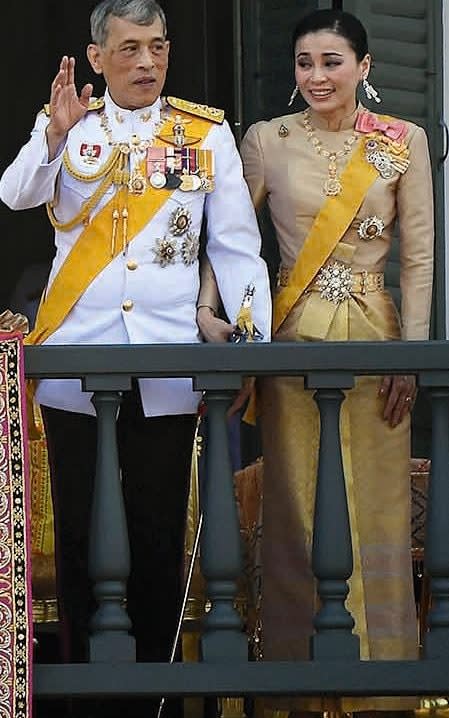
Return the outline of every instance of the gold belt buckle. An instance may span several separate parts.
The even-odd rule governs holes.
[[[353,279],[353,275],[351,267],[337,261],[323,267],[317,275],[316,284],[320,291],[320,297],[328,301],[338,304],[348,299],[351,294]]]

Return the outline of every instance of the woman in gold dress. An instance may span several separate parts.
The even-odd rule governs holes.
[[[370,66],[366,32],[356,17],[340,11],[320,10],[305,17],[294,30],[293,41],[296,87],[308,105],[307,110],[251,125],[241,145],[245,174],[256,207],[267,201],[279,246],[281,261],[274,301],[273,341],[423,340],[428,338],[433,268],[433,198],[430,162],[425,131],[414,124],[368,111],[355,98],[360,83],[371,100],[379,97],[368,81]],[[414,659],[418,648],[410,550],[410,413],[416,393],[414,376],[362,377],[343,402],[341,425],[342,448],[354,554],[354,567],[348,603],[360,640],[362,659]],[[318,408],[300,378],[272,377],[259,382],[258,400],[261,410],[264,458],[263,569],[262,629],[265,660],[306,659],[318,601],[311,566],[311,549],[319,435]],[[317,700],[276,701],[276,708],[315,710],[402,710],[415,704],[404,699],[343,699],[336,704]],[[384,284],[384,268],[390,251],[396,219],[399,223],[401,307],[400,316]]]

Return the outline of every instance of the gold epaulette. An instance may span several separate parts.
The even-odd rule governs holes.
[[[225,116],[224,110],[193,102],[169,96],[166,99],[169,106],[175,109],[209,120],[215,123],[222,124]]]
[[[104,96],[100,98],[91,98],[89,104],[87,112],[99,110],[103,108],[105,103]],[[50,115],[50,107],[49,103],[46,103],[41,111],[45,113],[48,118]]]

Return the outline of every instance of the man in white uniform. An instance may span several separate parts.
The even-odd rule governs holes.
[[[169,53],[164,12],[154,0],[103,0],[91,15],[92,42],[86,51],[94,72],[104,75],[107,88],[103,99],[92,100],[92,85],[86,85],[78,95],[74,81],[75,58],[64,57],[51,87],[50,102],[38,116],[30,139],[0,180],[0,198],[12,209],[25,209],[46,203],[55,234],[56,252],[46,292],[30,343],[61,344],[129,344],[201,341],[196,320],[199,289],[198,244],[203,215],[207,224],[207,251],[230,322],[234,324],[247,284],[254,284],[253,318],[257,328],[269,339],[271,306],[266,266],[259,256],[260,236],[232,134],[220,110],[160,96],[166,77]],[[128,608],[137,642],[138,660],[168,660],[180,601],[184,527],[192,445],[198,400],[189,379],[142,379],[123,398],[118,420],[119,450],[131,548],[132,570],[128,585]],[[90,395],[82,392],[79,380],[43,380],[36,393],[44,415],[54,478],[54,501],[57,529],[60,606],[69,637],[68,660],[87,659],[87,627],[92,605],[87,568],[89,512],[95,468],[96,421]]]

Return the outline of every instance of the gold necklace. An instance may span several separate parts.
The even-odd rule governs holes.
[[[342,190],[342,185],[337,175],[337,160],[342,158],[349,154],[358,138],[358,133],[354,132],[351,136],[344,141],[343,149],[336,151],[331,151],[324,148],[322,142],[316,135],[316,131],[310,120],[310,112],[308,108],[303,114],[303,125],[306,131],[308,139],[311,143],[318,155],[328,159],[328,176],[323,185],[323,191],[326,196],[336,196],[340,194]]]
[[[113,140],[109,117],[104,109],[99,113],[100,119],[100,124],[107,138],[109,146],[114,147],[118,146],[127,147],[129,152],[140,153],[146,152],[147,149],[153,145],[154,139],[158,137],[168,118],[166,114],[162,109],[161,114],[161,118],[155,125],[152,139],[146,140],[141,140],[137,134],[132,135],[129,143],[121,141],[119,142]]]
[[[109,146],[114,148],[118,146],[123,155],[130,155],[130,153],[135,153],[142,156],[153,145],[154,141],[159,135],[168,118],[167,113],[162,109],[161,114],[161,118],[155,125],[152,138],[143,140],[136,134],[131,135],[130,142],[118,142],[113,139],[109,118],[104,108],[100,113],[100,124],[106,136]],[[143,194],[147,187],[147,179],[144,167],[144,160],[137,162],[133,169],[128,172],[129,177],[127,182],[129,191],[134,194]]]

